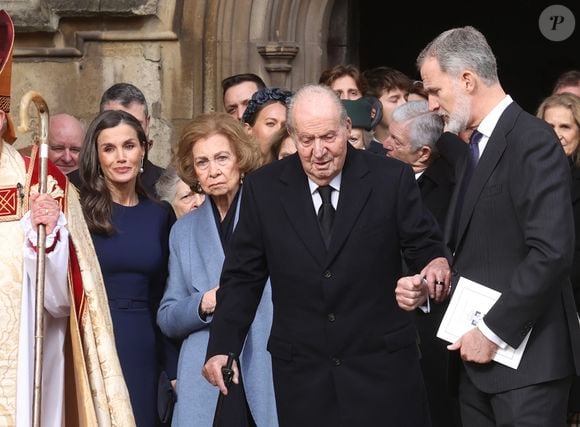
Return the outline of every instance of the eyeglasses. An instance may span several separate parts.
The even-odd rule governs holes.
[[[201,170],[205,170],[209,168],[211,162],[215,162],[219,166],[223,167],[229,165],[233,159],[233,156],[230,154],[222,153],[217,155],[212,159],[205,157],[201,157],[194,160],[194,165],[196,169]]]

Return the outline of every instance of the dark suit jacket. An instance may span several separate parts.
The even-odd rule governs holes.
[[[266,166],[246,177],[239,223],[234,235],[232,255],[226,258],[218,292],[217,310],[212,321],[208,356],[239,352],[267,277],[271,279],[274,314],[268,349],[272,356],[274,381],[280,426],[329,426],[380,425],[415,426],[429,425],[425,393],[418,360],[416,333],[411,314],[398,308],[393,291],[401,274],[401,251],[412,268],[420,269],[432,259],[444,253],[432,216],[425,212],[411,168],[398,161],[357,150],[349,145],[342,180],[332,239],[327,252],[323,242],[306,177],[297,154]]]
[[[440,227],[444,227],[451,198],[455,183],[454,167],[443,157],[439,157],[424,171],[417,181],[419,186],[423,202],[436,219]]]
[[[475,170],[467,191],[459,219],[453,267],[454,281],[463,276],[499,291],[503,294],[485,317],[486,325],[504,341],[514,348],[519,346],[528,332],[532,332],[519,368],[515,370],[493,362],[486,364],[465,363],[466,370],[476,387],[487,393],[495,393],[562,378],[572,374],[580,364],[580,331],[568,275],[572,260],[574,237],[569,185],[569,169],[562,149],[552,129],[544,122],[526,113],[513,102],[503,113],[492,134]],[[459,187],[458,183],[449,212],[454,213]],[[449,215],[447,224],[453,223],[453,215]]]
[[[580,311],[580,168],[571,164],[571,194],[575,228],[575,244],[574,257],[570,276],[571,280],[577,312]],[[580,412],[580,378],[576,377],[572,386],[569,399],[568,410],[574,412]]]
[[[430,303],[431,311],[426,314],[419,310],[415,310],[415,320],[420,339],[421,361],[420,361],[425,382],[430,406],[431,420],[434,427],[452,427],[461,425],[457,401],[451,398],[448,393],[448,356],[447,343],[436,336],[438,329],[448,305],[448,300],[442,303]],[[440,227],[444,227],[452,194],[455,186],[455,170],[453,165],[441,156],[436,159],[423,173],[417,181],[419,186],[423,202],[436,219]],[[460,148],[466,148],[466,144],[459,139]]]
[[[571,280],[574,291],[577,310],[580,311],[580,167],[573,166],[571,169],[571,192],[575,229],[575,244],[574,257],[571,274]]]
[[[370,142],[369,145],[366,150],[374,154],[380,155],[381,156],[385,156],[387,155],[387,151],[384,147],[380,142],[373,138]]]
[[[441,157],[445,159],[454,170],[455,172],[456,182],[460,177],[461,170],[458,170],[462,163],[464,157],[468,151],[468,145],[457,135],[450,132],[444,132],[437,141],[436,146]]]

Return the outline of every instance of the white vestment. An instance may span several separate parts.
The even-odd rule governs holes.
[[[20,219],[21,214],[5,216],[0,224],[0,240],[2,247],[0,258],[0,287],[2,306],[0,325],[0,342],[1,346],[0,369],[3,373],[0,379],[0,400],[10,406],[0,408],[0,425],[29,427],[32,423],[32,411],[34,346],[36,259],[34,247],[37,243],[37,235],[32,226],[29,211]],[[63,423],[64,379],[64,341],[70,309],[67,275],[69,254],[69,233],[65,227],[66,221],[62,212],[56,227],[46,239],[46,248],[52,247],[58,232],[58,238],[53,249],[47,251],[45,265],[45,325],[41,423],[43,427],[61,427]],[[12,207],[19,212],[28,209],[24,193],[27,180],[27,171],[22,157],[11,145],[0,144],[0,188],[18,188],[17,199],[10,198],[2,191],[2,212],[6,214]],[[20,204],[17,210],[14,203]]]
[[[48,236],[46,247],[50,247],[58,231],[60,236],[53,250],[46,254],[45,268],[44,337],[41,426],[46,427],[64,427],[63,407],[64,401],[64,343],[70,308],[67,273],[69,251],[68,244],[68,232],[64,226],[67,222],[61,212],[57,228]],[[34,356],[34,320],[36,264],[36,253],[28,242],[36,242],[36,233],[32,228],[29,212],[20,221],[26,237],[23,246],[23,280],[20,321],[17,381],[17,406],[16,419],[18,427],[29,427],[32,423],[32,404],[34,372],[33,368]]]
[[[67,218],[61,213],[57,226],[46,242],[44,315],[45,319],[41,423],[43,427],[79,426],[84,427],[131,427],[135,425],[129,397],[116,352],[113,329],[104,285],[88,229],[84,220],[77,193],[58,169],[49,163],[47,191],[60,205]],[[36,263],[36,235],[26,214],[29,208],[29,194],[37,188],[38,163],[34,146],[27,168],[25,159],[11,146],[0,141],[0,427],[30,426],[32,422],[35,275]],[[58,231],[58,239],[52,247]]]

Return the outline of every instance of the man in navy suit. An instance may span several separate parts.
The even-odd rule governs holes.
[[[212,323],[204,376],[225,394],[221,368],[226,362],[228,352],[239,353],[268,276],[271,281],[274,312],[268,349],[272,357],[274,383],[280,426],[360,426],[389,425],[419,427],[431,425],[417,349],[417,336],[411,314],[399,308],[397,304],[414,305],[429,294],[439,300],[446,295],[449,274],[439,230],[433,218],[425,209],[411,168],[401,162],[354,149],[348,142],[350,122],[340,101],[328,87],[305,86],[295,94],[289,108],[287,126],[297,145],[298,153],[259,169],[245,178],[238,226],[235,233],[231,255],[226,258],[217,296],[217,308]],[[401,276],[402,256],[415,271],[421,271],[426,283],[396,290],[397,279]]]
[[[468,151],[460,166],[462,173],[451,201],[445,235],[452,255],[452,285],[462,276],[501,292],[501,297],[477,326],[448,347],[461,357],[452,367],[457,375],[462,418],[465,426],[564,426],[568,393],[572,377],[580,365],[580,330],[568,275],[572,261],[574,234],[569,187],[569,169],[556,135],[547,124],[523,111],[503,90],[498,78],[496,60],[484,36],[471,26],[446,31],[433,40],[420,54],[417,61],[432,110],[438,111],[453,128],[473,130]],[[518,369],[509,368],[491,360],[499,347],[518,348],[531,329],[531,334]]]

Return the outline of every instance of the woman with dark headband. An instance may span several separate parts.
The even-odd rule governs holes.
[[[285,124],[287,109],[292,93],[278,88],[264,88],[254,93],[243,115],[242,121],[248,133],[255,139],[259,146],[262,158],[262,164],[269,163],[275,159],[272,157],[270,148],[272,136]]]

